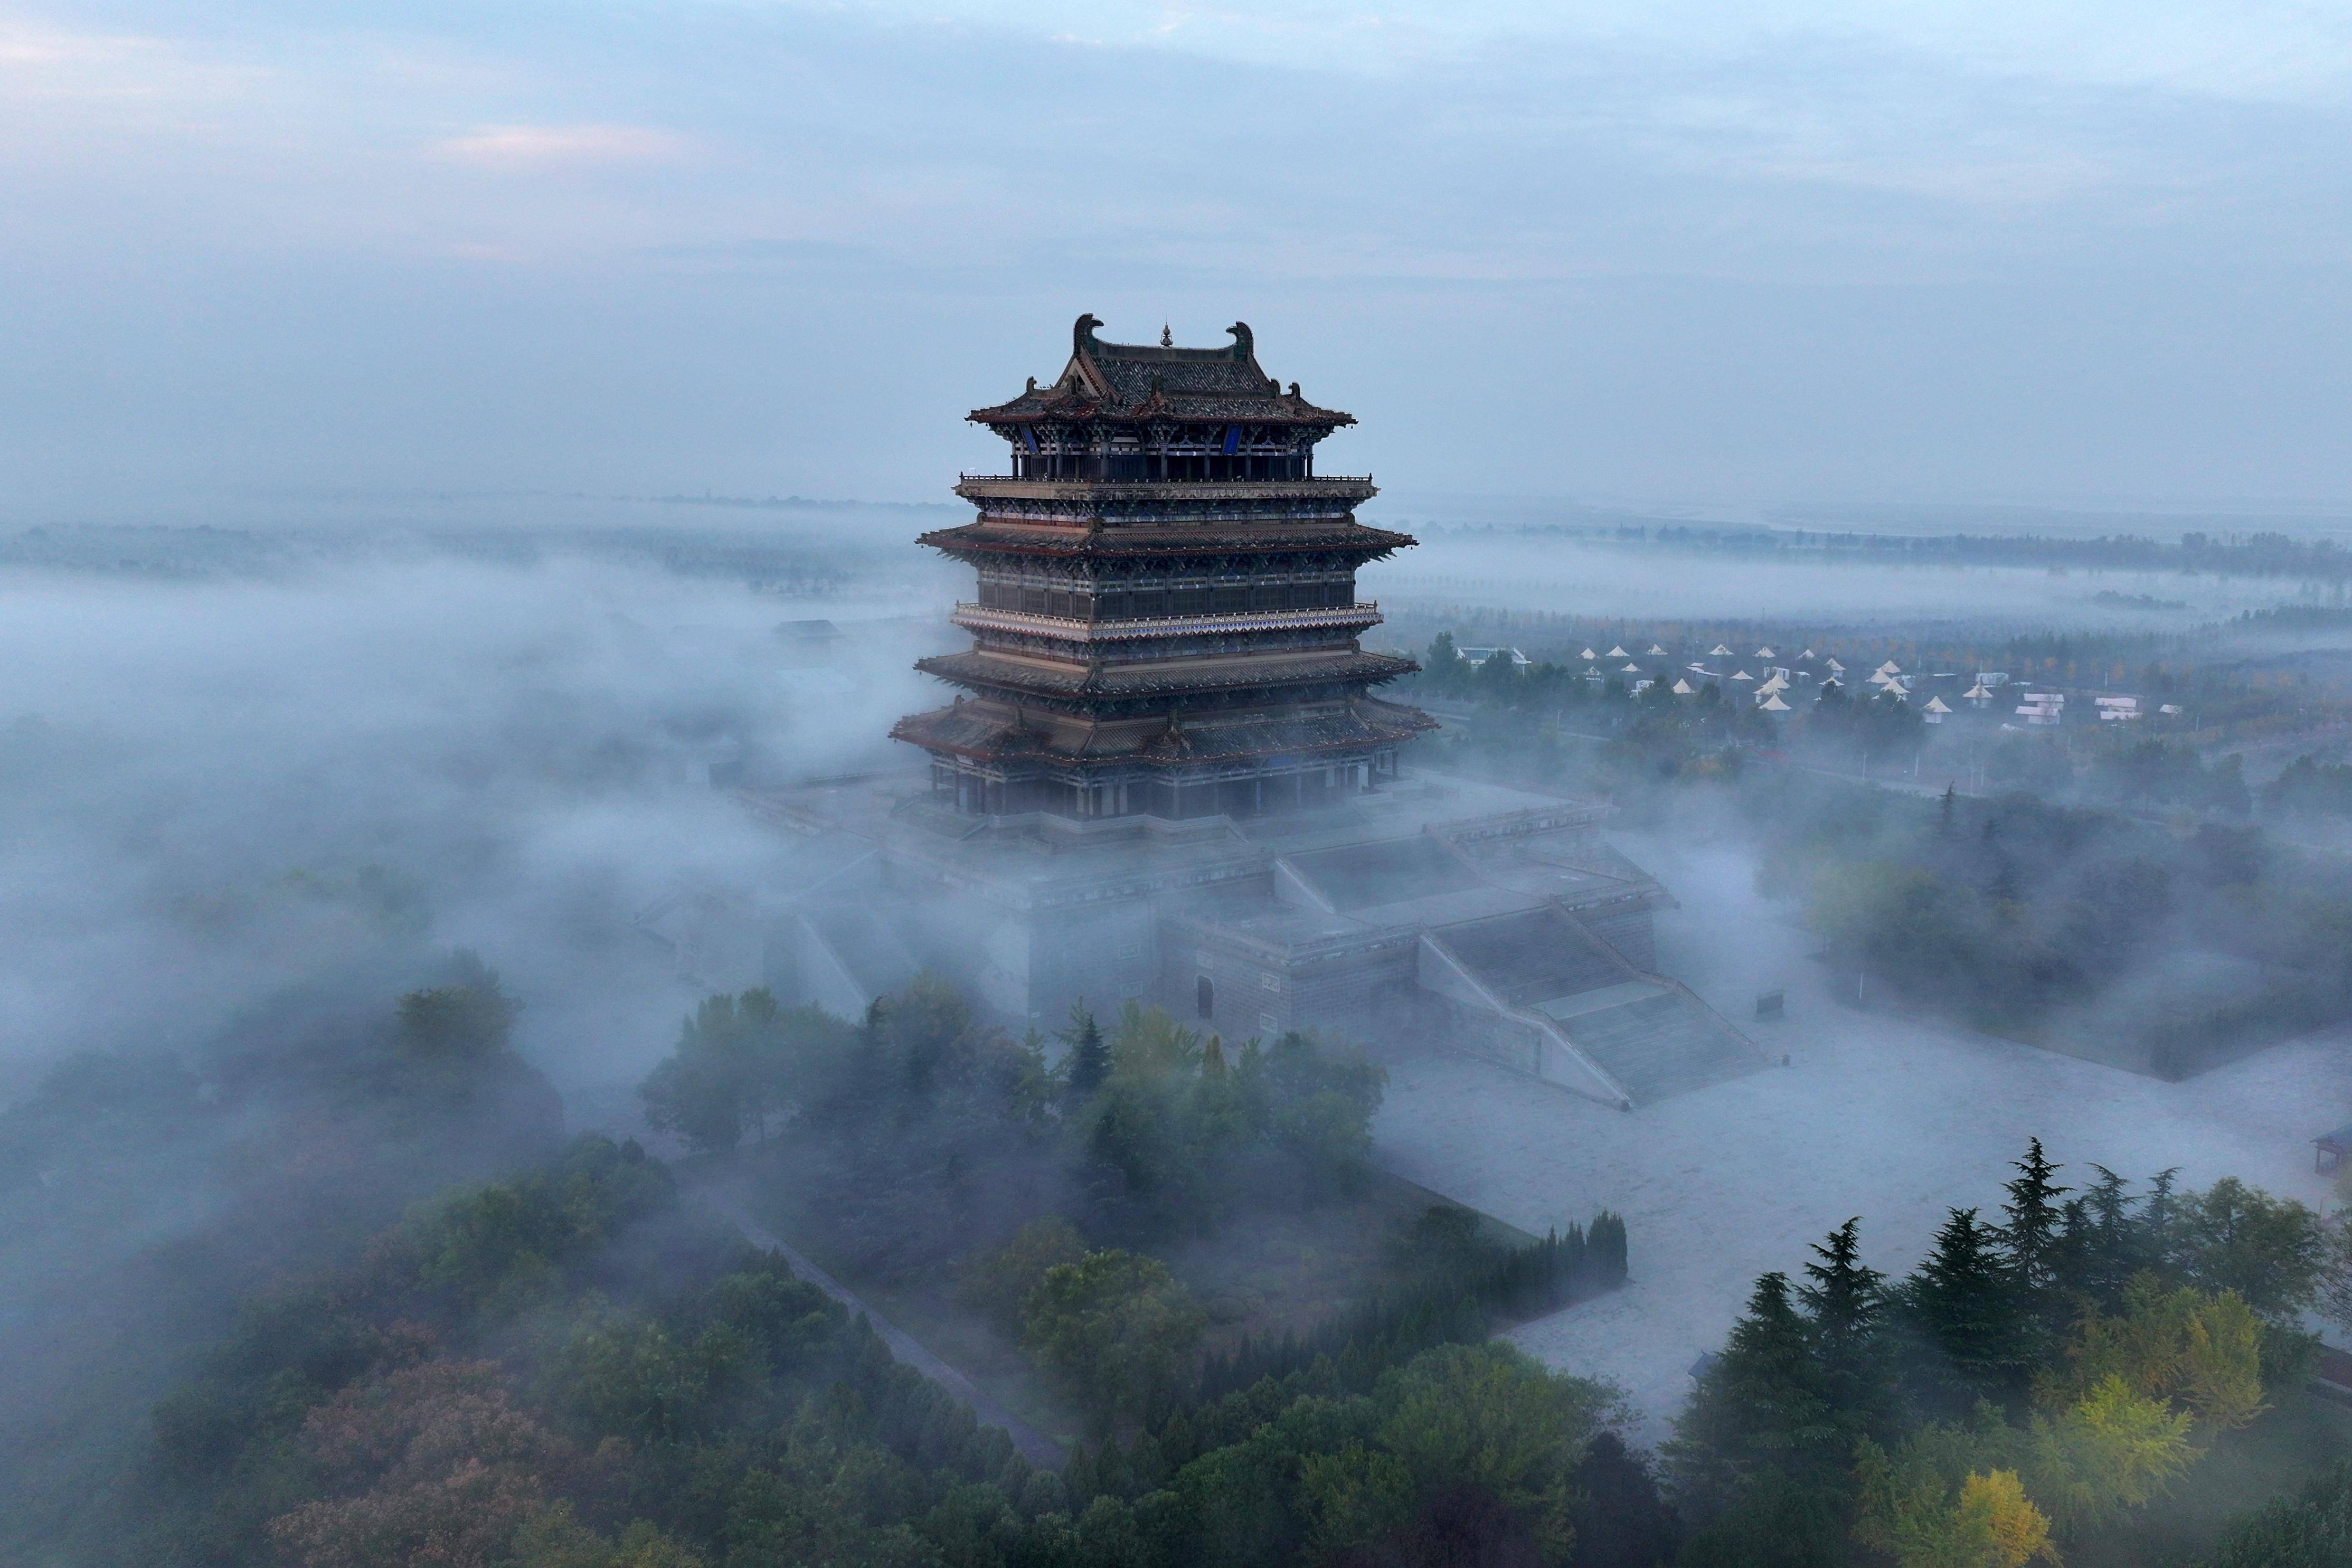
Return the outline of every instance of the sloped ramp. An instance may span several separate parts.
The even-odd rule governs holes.
[[[1638,978],[1637,973],[1612,949],[1557,906],[1548,906],[1445,927],[1439,932],[1451,952],[1475,973],[1483,984],[1507,1005],[1523,1007]]]
[[[1636,1103],[1650,1103],[1740,1076],[1768,1065],[1768,1059],[1755,1045],[1694,994],[1672,982],[1659,980],[1609,986],[1601,992],[1552,1000],[1536,1008],[1560,1026],[1579,1049],[1619,1082]]]
[[[904,987],[920,973],[920,964],[889,924],[861,907],[837,906],[804,910],[793,918],[791,929],[800,995],[792,999],[810,1001],[841,1016],[856,1019],[875,999]]]
[[[1759,1047],[1678,982],[1639,971],[1567,910],[1551,906],[1426,932],[1423,984],[1461,1005],[1485,1008],[1533,1038],[1535,1047],[1525,1062],[1537,1075],[1606,1101],[1642,1105],[1724,1081],[1769,1065]]]

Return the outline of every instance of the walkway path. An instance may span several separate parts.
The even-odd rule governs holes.
[[[800,1251],[758,1222],[737,1203],[707,1193],[708,1201],[756,1246],[781,1253],[797,1274],[856,1314],[863,1314],[898,1361],[914,1368],[972,1409],[982,1424],[1003,1428],[1009,1435],[1016,1450],[1033,1465],[1059,1472],[1066,1458],[1058,1445],[975,1386],[964,1374],[877,1313],[856,1295]]]

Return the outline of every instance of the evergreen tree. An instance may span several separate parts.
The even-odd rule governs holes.
[[[2182,1216],[2180,1201],[2174,1195],[2179,1167],[2168,1167],[2149,1178],[2149,1191],[2134,1227],[2136,1255],[2141,1267],[2165,1273],[2172,1270],[2181,1248]]]
[[[2072,1284],[2105,1309],[2119,1303],[2124,1287],[2133,1276],[2155,1262],[2133,1211],[2141,1200],[2130,1193],[2128,1181],[2111,1170],[2094,1163],[2097,1180],[2076,1203],[2068,1205],[2071,1231],[2079,1226],[2081,1234],[2073,1261],[2079,1277]]]
[[[1948,782],[1947,788],[1940,798],[1937,830],[1938,837],[1948,838],[1952,837],[1956,816],[1956,786]]]
[[[1776,1271],[1760,1277],[1720,1356],[1702,1373],[1668,1451],[1681,1493],[1704,1513],[1720,1510],[1749,1479],[1765,1471],[1826,1481],[1842,1472],[1847,1445],[1832,1417],[1828,1381],[1812,1353],[1808,1325],[1795,1307],[1788,1277]]]
[[[1604,1428],[1594,1436],[1570,1478],[1575,1498],[1573,1568],[1651,1568],[1673,1559],[1676,1543],[1674,1513],[1661,1497],[1655,1480],[1641,1455],[1628,1449],[1619,1434]]]
[[[1906,1312],[1937,1358],[1934,1381],[1962,1394],[1964,1404],[1981,1397],[2006,1398],[2015,1395],[2021,1362],[2017,1300],[2000,1247],[1999,1232],[1979,1221],[1976,1209],[1953,1209],[1937,1236],[1930,1255],[1906,1284]]]
[[[1628,1273],[1628,1239],[1623,1217],[1603,1208],[1597,1213],[1585,1237],[1586,1255],[1594,1278],[1611,1286],[1623,1281]]]
[[[1812,1248],[1816,1260],[1803,1267],[1808,1281],[1796,1291],[1808,1322],[1813,1351],[1822,1373],[1832,1415],[1855,1437],[1878,1432],[1892,1409],[1894,1394],[1891,1364],[1881,1331],[1885,1310],[1884,1276],[1858,1261],[1858,1216],[1850,1218]]]
[[[2047,1160],[2038,1138],[2030,1139],[2027,1153],[2012,1166],[2020,1174],[2005,1185],[2007,1222],[1998,1230],[2021,1325],[2052,1335],[2061,1331],[2069,1315],[2059,1284],[2064,1214],[2058,1200],[2072,1189],[2057,1184],[2053,1178],[2060,1167]]]
[[[1081,998],[1072,1005],[1070,1025],[1059,1034],[1069,1048],[1066,1061],[1066,1082],[1073,1099],[1083,1100],[1089,1098],[1098,1089],[1108,1075],[1111,1054],[1099,1026]]]

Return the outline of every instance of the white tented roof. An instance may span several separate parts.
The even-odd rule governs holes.
[[[1727,646],[1719,644],[1709,650],[1710,657],[1721,657],[1729,656],[1731,651]]]
[[[1622,658],[1630,657],[1625,649],[1621,646],[1612,646],[1606,657]]]
[[[1951,711],[1939,697],[1932,697],[1925,710],[1928,712],[1940,714],[1947,713]]]
[[[1693,695],[1694,689],[1685,679],[1678,678],[1671,689],[1674,694],[1683,696]]]
[[[1762,710],[1775,712],[1790,711],[1791,707],[1776,693],[1766,694],[1759,705]]]
[[[1648,648],[1647,653],[1652,656],[1665,656],[1668,651],[1660,645],[1654,643]]]
[[[1757,651],[1757,658],[1768,658],[1775,657],[1773,650],[1768,646],[1759,647]]]
[[[1736,681],[1751,681],[1754,678],[1744,669],[1740,669],[1729,678]]]
[[[1639,667],[1630,661],[1622,668],[1622,672],[1637,674],[1641,673]]]
[[[1600,656],[1588,647],[1582,650],[1580,656],[1589,661],[1595,660]]]

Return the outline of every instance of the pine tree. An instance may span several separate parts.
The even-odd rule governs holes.
[[[1939,1359],[1935,1380],[1971,1400],[1980,1397],[2006,1398],[2015,1394],[2021,1361],[2018,1301],[1995,1228],[1979,1223],[1976,1209],[1953,1209],[1937,1236],[1931,1252],[1906,1284],[1904,1297],[1908,1313]]]
[[[2085,1285],[2105,1305],[2119,1300],[2124,1284],[2148,1263],[2131,1210],[2139,1200],[2130,1194],[2128,1181],[2111,1170],[2095,1163],[2097,1180],[2084,1195],[2089,1228],[2085,1264]]]
[[[2009,1200],[2003,1205],[2008,1222],[1998,1230],[2021,1317],[2025,1323],[2053,1335],[2062,1330],[2069,1314],[2059,1287],[2063,1211],[2057,1200],[2070,1190],[2053,1180],[2060,1167],[2047,1160],[2038,1138],[2030,1139],[2027,1153],[2013,1166],[2021,1173],[2005,1186]]]
[[[2179,1167],[2170,1167],[2149,1178],[2149,1192],[2135,1226],[2135,1255],[2140,1267],[2164,1273],[2174,1270],[2181,1249],[2182,1205],[2174,1194]]]
[[[1893,1405],[1892,1369],[1881,1331],[1885,1310],[1884,1275],[1859,1263],[1858,1216],[1850,1218],[1811,1249],[1817,1260],[1803,1267],[1809,1282],[1797,1291],[1808,1322],[1814,1353],[1826,1378],[1827,1396],[1833,1415],[1856,1437],[1878,1431]]]
[[[1066,1060],[1066,1081],[1072,1098],[1082,1100],[1093,1096],[1109,1074],[1109,1049],[1095,1019],[1081,999],[1072,1005],[1070,1024],[1059,1036],[1070,1047]]]
[[[1628,1271],[1627,1233],[1624,1219],[1611,1211],[1604,1209],[1598,1212],[1583,1238],[1585,1254],[1594,1278],[1608,1287],[1624,1281]]]
[[[1956,786],[1948,782],[1947,788],[1940,799],[1938,820],[1938,837],[1948,838],[1952,836],[1956,816]]]
[[[1670,1449],[1684,1490],[1696,1497],[1724,1500],[1742,1476],[1763,1465],[1786,1473],[1830,1474],[1841,1469],[1847,1447],[1832,1415],[1827,1379],[1812,1353],[1807,1322],[1796,1310],[1787,1276],[1775,1271],[1758,1279],[1744,1316],[1734,1325],[1720,1356],[1702,1374]]]

